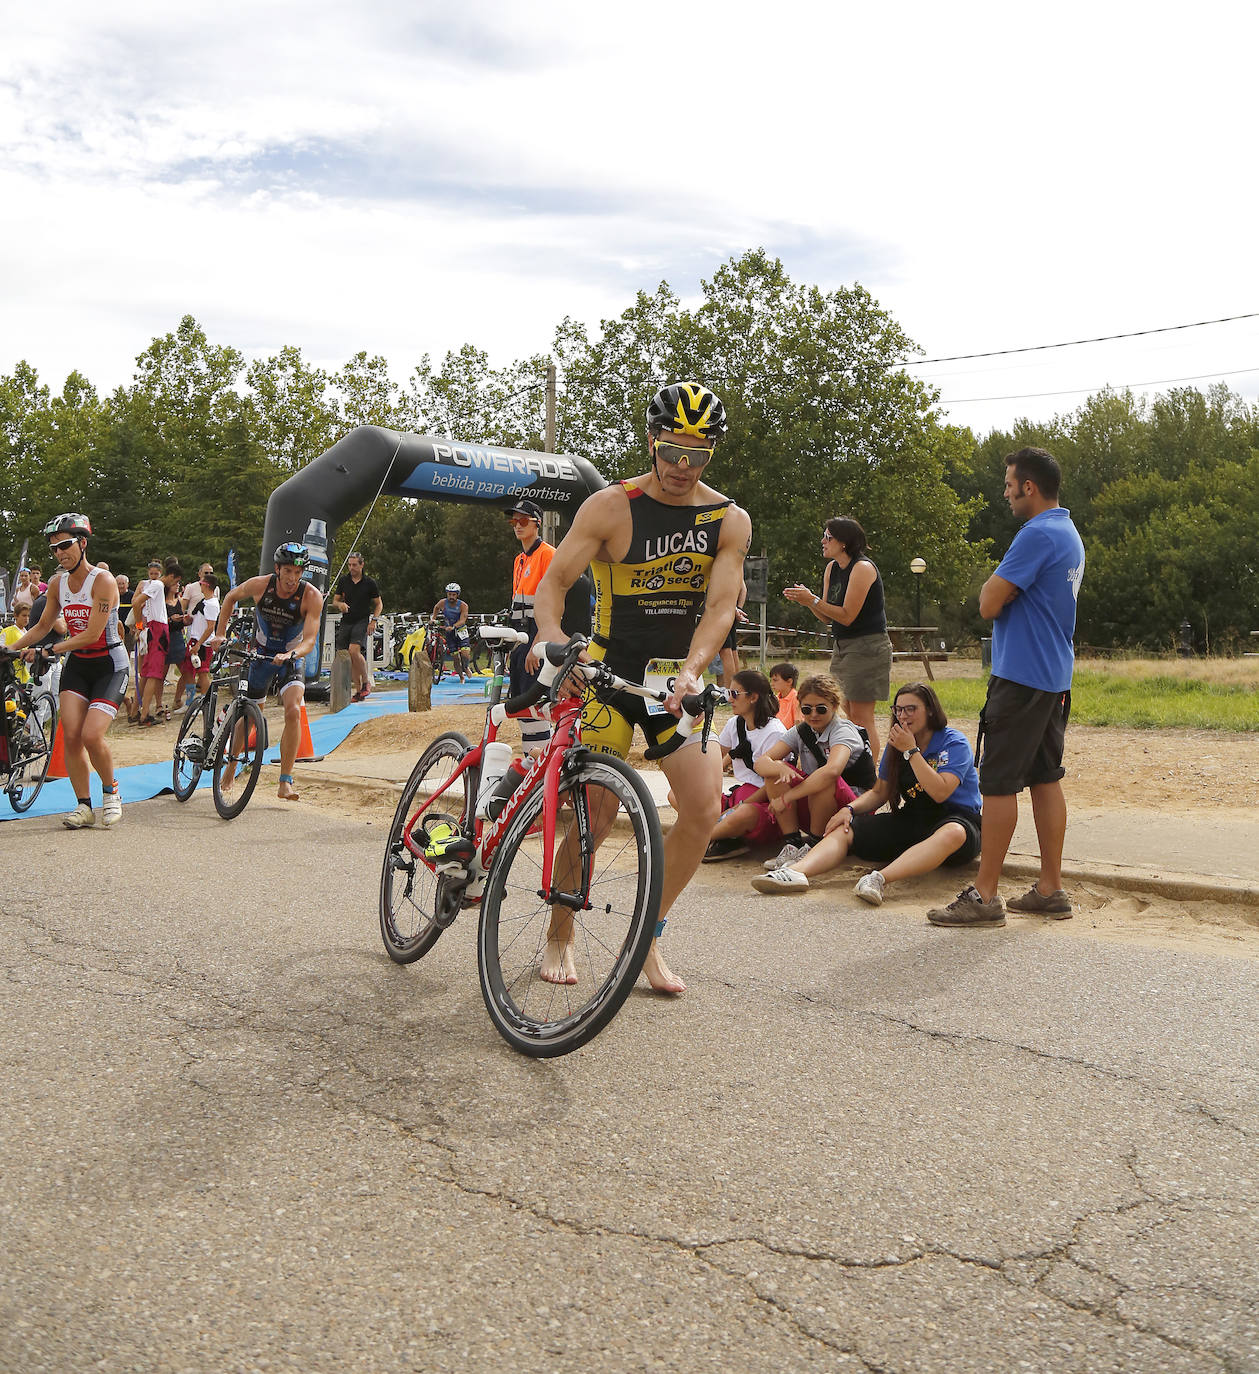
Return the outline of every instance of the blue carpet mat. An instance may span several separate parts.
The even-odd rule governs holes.
[[[312,744],[317,755],[328,755],[341,744],[356,725],[373,718],[407,712],[409,695],[404,691],[378,692],[363,702],[351,704],[338,713],[321,716],[310,722]],[[117,769],[116,774],[124,804],[150,799],[172,790],[172,763],[168,757],[160,762]],[[31,808],[23,813],[15,813],[6,795],[0,793],[0,821],[63,814],[73,809],[76,799],[68,778],[47,781]],[[433,705],[473,704],[487,699],[490,678],[476,678],[462,684],[456,679],[442,681],[431,690]],[[91,795],[94,806],[99,807],[103,798],[100,781],[93,771],[91,775]],[[266,763],[278,763],[279,743],[270,746],[263,758]],[[210,775],[203,772],[197,790],[210,785]],[[174,739],[172,734],[169,745],[173,751]]]

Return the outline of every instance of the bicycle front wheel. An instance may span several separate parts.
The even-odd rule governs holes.
[[[208,760],[207,753],[213,743],[205,697],[197,695],[187,708],[175,743],[172,765],[172,786],[176,800],[186,802],[195,790]]]
[[[641,778],[623,761],[578,750],[561,774],[552,886],[564,899],[549,902],[541,898],[543,849],[541,818],[544,788],[536,785],[525,799],[493,857],[482,902],[477,952],[482,992],[492,1022],[509,1044],[526,1054],[540,1058],[566,1054],[587,1043],[612,1020],[633,987],[653,937],[660,904],[663,866],[662,838],[656,806]]]
[[[405,786],[390,828],[380,881],[379,914],[381,934],[388,953],[396,963],[414,962],[429,951],[459,907],[460,890],[452,880],[431,870],[407,848],[403,838],[409,825],[413,832],[444,823],[461,831],[472,807],[473,770],[467,770],[435,799],[435,795],[452,777],[472,745],[459,732],[447,732],[430,743],[421,756]]]
[[[212,788],[215,807],[221,817],[229,820],[238,816],[249,802],[260,775],[266,743],[266,724],[260,707],[252,700],[237,698],[218,734],[213,763]]]
[[[57,703],[50,694],[42,694],[34,698],[31,710],[16,737],[14,755],[10,763],[10,774],[6,790],[14,812],[24,812],[33,804],[47,776],[57,724]]]

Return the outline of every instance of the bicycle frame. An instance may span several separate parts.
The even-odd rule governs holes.
[[[496,670],[481,741],[467,752],[449,778],[414,811],[402,833],[404,846],[413,857],[434,872],[438,871],[412,836],[420,816],[458,780],[474,769],[477,786],[472,791],[474,803],[480,789],[480,768],[486,746],[497,741],[499,727],[509,719],[521,719],[533,709],[552,721],[552,735],[542,753],[533,759],[498,817],[488,821],[476,815],[465,819],[465,832],[476,848],[469,862],[465,901],[478,901],[497,848],[513,817],[540,782],[543,789],[542,830],[542,900],[581,909],[587,907],[586,893],[557,893],[553,887],[555,842],[559,811],[560,773],[568,751],[581,745],[582,696],[562,697],[552,704],[509,713],[502,702],[503,674]],[[663,702],[667,693],[613,678],[617,690],[629,691],[650,701]],[[526,640],[497,626],[493,653],[505,657],[512,645]],[[699,716],[683,714],[678,733],[684,739]],[[590,665],[576,665],[576,670],[590,678],[598,671]],[[589,882],[587,856],[583,856],[583,887]],[[711,705],[705,714],[705,734],[711,718]],[[535,652],[542,653],[548,646],[535,644]],[[551,679],[556,675],[554,665],[549,665]],[[687,698],[688,703],[698,703],[701,698]]]

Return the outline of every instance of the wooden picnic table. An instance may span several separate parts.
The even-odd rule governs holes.
[[[888,626],[888,633],[893,645],[893,661],[916,660],[922,663],[929,681],[935,678],[930,664],[935,661],[947,661],[950,655],[945,651],[930,648],[930,638],[938,634],[938,626]],[[903,647],[905,636],[908,640],[909,647]]]

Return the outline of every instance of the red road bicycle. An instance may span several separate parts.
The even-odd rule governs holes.
[[[481,742],[474,745],[458,732],[445,733],[427,745],[405,787],[390,829],[381,876],[379,910],[381,935],[392,960],[409,964],[425,955],[462,908],[479,905],[478,964],[483,998],[494,1027],[516,1049],[535,1057],[561,1056],[587,1043],[612,1020],[628,995],[642,967],[658,918],[663,869],[662,839],[656,805],[639,775],[623,761],[581,747],[581,696],[558,696],[559,685],[571,674],[585,678],[587,693],[627,692],[661,704],[667,693],[624,681],[602,665],[577,662],[588,641],[578,636],[563,645],[536,645],[544,664],[537,684],[515,699],[502,700],[507,653],[528,637],[506,626],[486,625],[480,633],[494,648],[492,695]],[[505,721],[535,709],[551,718],[553,730],[548,746],[512,782],[483,767]],[[656,756],[680,745],[700,719],[705,747],[718,691],[712,688],[686,700],[676,736]]]

